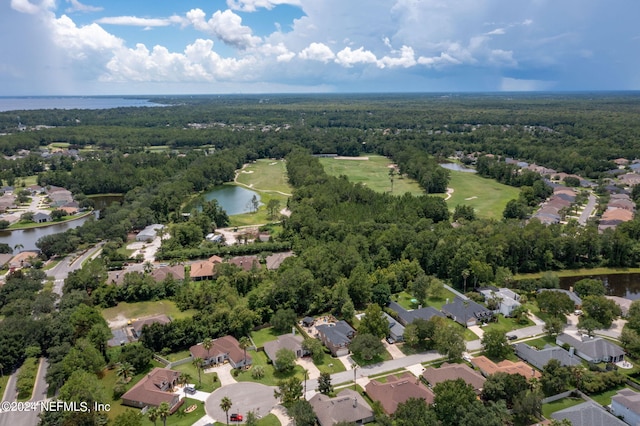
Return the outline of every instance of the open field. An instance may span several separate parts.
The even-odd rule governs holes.
[[[502,215],[507,203],[512,199],[517,199],[519,195],[519,189],[496,182],[495,180],[484,178],[473,173],[451,171],[449,187],[454,190],[451,198],[446,201],[450,211],[454,210],[456,206],[462,204],[470,206],[474,208],[477,216],[481,218],[501,219]]]
[[[549,418],[552,413],[586,402],[580,398],[573,398],[569,397],[565,398],[546,404],[542,404],[542,413],[545,418]]]
[[[345,159],[323,158],[319,159],[326,173],[333,176],[346,175],[351,182],[363,184],[377,192],[391,192],[391,185],[389,177],[389,166],[393,162],[384,156],[374,155],[368,155],[369,160],[355,160]],[[424,191],[415,180],[405,177],[395,176],[393,187],[393,195],[401,195],[407,192],[416,195],[423,195]]]
[[[598,268],[588,269],[584,268],[578,269],[569,269],[567,270],[551,271],[559,277],[587,276],[602,275],[625,274],[640,273],[640,268],[612,268],[600,267]],[[517,274],[513,277],[514,280],[531,279],[537,279],[541,278],[544,272],[535,273]]]
[[[169,300],[161,300],[159,301],[151,301],[130,303],[120,302],[117,306],[101,310],[103,317],[108,321],[118,321],[155,315],[164,314],[173,319],[183,318],[192,316],[195,311],[180,311],[176,306],[174,302]]]
[[[287,180],[286,171],[286,163],[282,160],[260,159],[253,163],[245,165],[243,169],[237,172],[236,182],[257,191],[278,191],[286,194],[290,194],[292,189]]]

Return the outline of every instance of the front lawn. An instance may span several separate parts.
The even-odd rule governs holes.
[[[181,365],[172,367],[172,369],[187,374],[191,377],[190,383],[194,384],[197,390],[205,392],[212,392],[221,386],[217,373],[206,373],[202,370],[200,370],[201,384],[199,381],[198,371],[191,361]]]
[[[513,330],[517,329],[531,326],[535,325],[532,320],[527,319],[527,322],[523,324],[518,323],[515,319],[511,318],[507,318],[500,314],[496,316],[497,320],[496,322],[492,322],[483,328],[485,332],[491,330],[498,330],[506,334]]]
[[[366,360],[354,354],[350,357],[360,366],[371,365],[391,360],[392,356],[388,353],[385,349],[381,355],[375,357],[370,360]]]
[[[276,371],[271,363],[269,363],[266,354],[262,351],[251,351],[252,365],[250,369],[241,372],[235,377],[237,381],[250,381],[264,384],[270,386],[276,386],[279,381],[287,379],[293,376],[297,376],[299,379],[304,380],[303,368],[297,364],[292,371],[286,372],[280,372]],[[252,373],[257,366],[261,366],[264,370],[264,375],[262,378],[258,379],[253,378]]]
[[[326,373],[333,374],[338,372],[347,371],[344,365],[339,359],[335,358],[325,352],[323,356],[322,362],[318,363],[314,363],[321,373]]]
[[[280,426],[281,424],[277,417],[273,414],[268,414],[268,415],[257,420],[257,425],[260,426]],[[216,426],[226,426],[226,423],[217,422],[213,424]]]
[[[529,340],[522,342],[538,349],[543,349],[546,345],[557,346],[555,342],[555,338],[553,337],[548,336],[545,336],[530,340]]]

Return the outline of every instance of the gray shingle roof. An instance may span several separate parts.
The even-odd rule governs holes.
[[[575,348],[578,352],[586,355],[594,359],[604,359],[610,357],[617,357],[625,353],[622,348],[604,339],[597,337],[588,339],[583,341],[573,336],[563,333],[557,337],[557,341],[561,343],[566,343]]]
[[[471,319],[476,319],[480,320],[491,317],[492,313],[485,307],[471,300],[464,300],[458,297],[456,297],[453,302],[446,304],[442,307],[442,311],[459,323],[466,324]]]
[[[414,310],[407,310],[397,303],[395,302],[390,302],[389,308],[397,313],[399,317],[401,322],[405,325],[411,324],[414,320],[419,318],[421,319],[428,320],[434,316],[445,317],[442,313],[436,309],[432,307],[426,307]]]
[[[579,360],[577,356],[571,356],[569,352],[560,347],[547,345],[545,348],[539,350],[524,343],[518,343],[514,345],[516,355],[537,368],[542,370],[547,363],[552,359],[556,359],[564,366],[573,366],[581,364],[580,358]]]
[[[345,346],[349,344],[355,333],[355,331],[349,324],[342,320],[332,325],[326,324],[318,325],[316,328],[319,333],[323,334],[328,341],[337,346]]]
[[[319,393],[312,397],[309,401],[315,412],[321,426],[331,426],[339,422],[352,422],[356,423],[372,421],[374,416],[373,410],[371,408],[360,394],[350,389],[346,389],[339,392],[335,398],[331,398],[325,395]]]
[[[570,420],[573,426],[628,426],[628,425],[611,414],[604,410],[604,408],[591,401],[583,403],[551,414],[551,417],[557,420],[567,419]]]

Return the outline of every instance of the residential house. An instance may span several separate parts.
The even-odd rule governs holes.
[[[381,405],[386,414],[391,415],[395,412],[399,404],[406,402],[410,398],[424,399],[428,404],[432,404],[434,399],[434,394],[432,390],[427,387],[418,379],[410,373],[406,372],[398,377],[388,376],[385,383],[374,380],[369,381],[365,388],[366,393],[372,400],[380,402]]]
[[[39,211],[33,214],[33,222],[38,223],[44,223],[49,222],[52,220],[51,215],[50,213],[41,211]]]
[[[10,261],[13,257],[13,255],[9,253],[1,253],[0,256],[0,268],[2,268],[10,262]]]
[[[320,426],[332,426],[337,423],[344,422],[348,423],[363,424],[374,421],[375,416],[373,410],[359,393],[350,389],[344,389],[333,398],[319,393],[312,397],[309,401],[317,417]]]
[[[472,386],[476,394],[480,394],[484,383],[485,379],[482,375],[474,370],[466,364],[451,364],[445,362],[439,368],[429,367],[422,373],[423,378],[428,382],[431,387],[435,387],[438,383],[450,380],[462,379],[468,384]]]
[[[498,363],[495,363],[485,356],[479,356],[471,359],[470,363],[476,367],[486,377],[498,372],[503,372],[509,374],[519,374],[528,379],[534,378],[538,379],[542,378],[540,372],[525,363],[521,361],[515,362],[508,360],[504,360]]]
[[[483,306],[469,299],[465,300],[457,296],[453,301],[453,302],[445,304],[442,308],[442,312],[447,316],[465,327],[477,325],[479,323],[488,321],[493,317],[493,313]]]
[[[625,352],[621,347],[607,340],[597,337],[588,337],[577,338],[568,334],[564,333],[557,336],[556,341],[558,345],[568,344],[574,350],[576,355],[588,362],[598,363],[603,362],[610,362],[615,363],[623,361]]]
[[[484,297],[486,302],[492,299],[498,299],[499,301],[498,308],[496,313],[499,313],[506,317],[509,317],[515,309],[521,306],[520,301],[520,295],[507,288],[490,288],[480,290],[480,292]]]
[[[413,310],[407,310],[397,303],[393,301],[389,303],[388,307],[392,310],[397,313],[400,323],[405,326],[411,324],[415,319],[419,319],[428,320],[435,316],[442,317],[446,317],[443,313],[432,307],[426,307]]]
[[[404,339],[404,333],[405,327],[385,312],[384,315],[389,325],[389,332],[388,337],[395,342],[402,342]]]
[[[161,224],[153,224],[146,227],[142,230],[136,235],[136,241],[143,242],[149,242],[153,241],[156,237],[160,235],[160,232],[166,227]]]
[[[334,323],[316,325],[318,336],[325,346],[330,349],[330,350],[334,356],[343,356],[349,353],[348,347],[356,332],[348,323],[343,320]]]
[[[184,280],[185,276],[185,269],[183,265],[179,264],[178,265],[168,266],[162,266],[153,270],[151,274],[155,282],[161,282],[170,277],[176,280]]]
[[[621,316],[625,318],[628,314],[630,308],[633,301],[629,299],[617,296],[605,296],[607,299],[612,300],[620,307],[621,311]]]
[[[538,292],[539,293],[543,291],[552,291],[566,294],[574,303],[574,307],[577,309],[581,308],[582,304],[582,300],[575,292],[563,289],[557,289],[553,288],[555,289],[539,289]]]
[[[637,392],[628,388],[625,388],[618,391],[618,393],[611,398],[611,413],[620,418],[626,423],[633,426],[640,425],[640,393]]]
[[[302,335],[290,333],[279,336],[276,340],[266,342],[264,345],[264,351],[271,362],[276,365],[277,352],[283,349],[290,349],[296,356],[296,358],[300,358],[309,353],[302,348],[303,339]]]
[[[622,175],[618,177],[618,179],[623,185],[628,186],[634,186],[640,184],[640,175],[639,175],[635,173],[628,173]]]
[[[228,335],[214,340],[210,349],[205,349],[202,343],[190,347],[189,350],[193,359],[202,358],[204,367],[214,364],[222,364],[228,361],[233,368],[241,368],[252,364],[252,357],[248,354],[245,355],[245,350],[241,348],[238,341],[232,336]]]
[[[172,388],[177,384],[180,372],[169,369],[155,367],[148,375],[144,377],[122,396],[122,404],[138,408],[149,407],[158,407],[161,403],[165,402],[169,405],[171,413],[175,412],[182,404],[185,401],[179,395],[171,392]]]
[[[241,269],[245,271],[250,271],[254,270],[259,269],[261,265],[260,266],[259,260],[257,256],[237,256],[239,257],[234,257],[228,260],[228,263],[235,265]]]
[[[22,251],[16,255],[12,257],[12,258],[9,262],[9,268],[15,268],[30,267],[33,261],[38,257],[39,253],[35,251]]]
[[[190,273],[189,278],[193,281],[211,280],[215,278],[215,266],[216,264],[208,260],[202,261],[197,261],[191,264],[190,269]]]
[[[302,318],[302,325],[305,327],[311,327],[315,322],[315,318],[309,316]]]
[[[628,425],[608,412],[601,406],[592,401],[587,401],[587,402],[564,409],[551,414],[552,418],[560,421],[566,419],[570,421],[573,426],[626,426]]]
[[[576,366],[582,364],[576,355],[570,353],[561,347],[557,346],[547,345],[541,350],[523,343],[517,343],[513,345],[516,355],[528,363],[541,370],[545,367],[548,362],[552,359],[558,360],[562,366]]]
[[[629,164],[629,160],[625,158],[619,158],[612,160],[615,164],[621,167],[624,167]]]
[[[272,270],[278,269],[284,260],[289,257],[294,256],[294,254],[291,250],[287,252],[275,253],[267,256],[265,260],[267,269]]]
[[[157,323],[160,324],[166,324],[172,321],[170,319],[166,314],[161,314],[152,316],[136,320],[131,323],[131,331],[133,338],[137,340],[141,337],[143,329],[146,326]]]

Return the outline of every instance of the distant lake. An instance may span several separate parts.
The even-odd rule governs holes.
[[[145,107],[164,106],[164,105],[152,102],[147,99],[137,98],[97,97],[0,97],[0,111],[51,109],[106,109],[124,107]]]
[[[455,163],[441,163],[440,166],[447,169],[454,171],[464,172],[471,173],[477,173],[476,169],[469,168],[465,166]]]
[[[63,232],[80,226],[92,217],[96,216],[88,215],[81,218],[65,222],[39,227],[12,231],[4,230],[0,231],[0,243],[8,244],[13,249],[17,244],[21,244],[24,247],[20,250],[37,250],[36,243],[40,238],[44,236]]]
[[[216,188],[204,194],[204,198],[207,202],[215,198],[217,200],[219,205],[226,211],[228,215],[236,215],[251,212],[251,201],[254,195],[257,197],[258,201],[260,201],[260,195],[256,192],[240,186],[229,185],[225,185]]]

